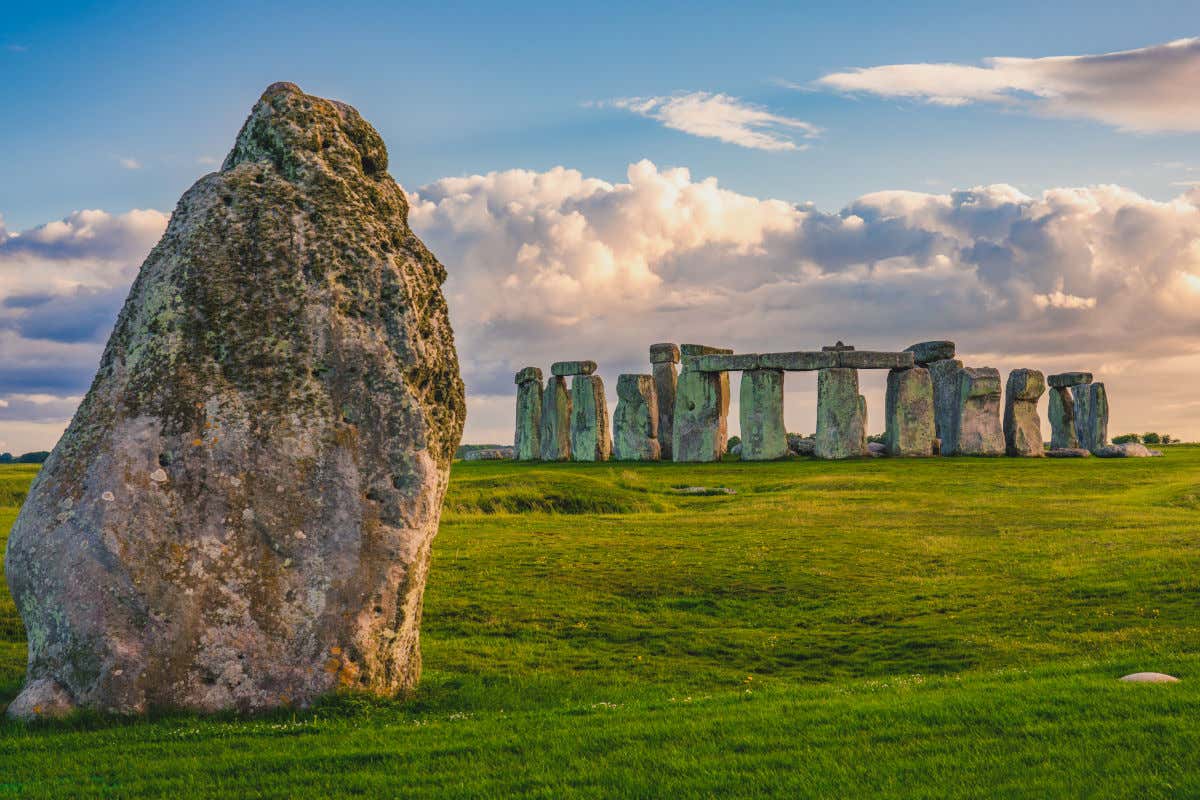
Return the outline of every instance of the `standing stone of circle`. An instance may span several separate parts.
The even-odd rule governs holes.
[[[857,369],[845,367],[819,369],[818,374],[818,393],[815,456],[824,459],[840,459],[865,456],[867,452],[866,443],[866,416],[865,398],[860,395]],[[841,358],[855,349],[839,341],[836,345],[823,347],[822,352],[833,353],[841,364]]]
[[[956,352],[956,346],[954,342],[945,340],[937,340],[918,343],[905,348],[905,352],[913,352],[915,363],[919,366],[927,366],[933,362],[945,360],[954,359]]]
[[[677,380],[672,451],[676,462],[706,462],[719,461],[727,447],[727,418],[730,399],[728,372],[702,372],[694,368],[698,359],[706,355],[732,354],[732,350],[685,343],[681,348],[683,368]]]
[[[624,374],[619,376],[617,386],[618,401],[613,420],[613,455],[617,460],[632,461],[656,461],[661,459],[661,448],[658,439],[658,421],[659,417],[653,375]]]
[[[1007,456],[1040,457],[1044,455],[1044,447],[1037,404],[1046,387],[1044,376],[1040,371],[1031,369],[1018,369],[1011,371],[1006,384],[1003,424]]]
[[[514,380],[517,386],[516,419],[514,446],[514,459],[522,461],[537,460],[541,458],[541,448],[540,439],[543,395],[542,372],[538,367],[526,367],[517,373]]]
[[[1084,372],[1071,372],[1051,375],[1046,379],[1050,389],[1048,400],[1048,412],[1051,428],[1051,448],[1061,450],[1079,449],[1080,445],[1075,425],[1075,403],[1072,387],[1092,383],[1092,374]]]
[[[680,361],[680,348],[672,343],[658,343],[650,346],[650,358],[655,385],[658,411],[658,432],[657,437],[660,444],[661,459],[668,461],[673,459],[673,447],[674,414],[677,378],[676,364]]]
[[[1106,445],[1109,410],[1104,383],[1075,384],[1072,388],[1075,411],[1075,429],[1079,446],[1094,453]]]
[[[774,460],[788,456],[787,433],[783,416],[783,372],[778,370],[753,369],[743,371],[740,385],[739,408],[742,447],[741,460]]]
[[[941,454],[946,454],[946,443],[955,429],[959,408],[958,394],[959,390],[958,372],[963,368],[963,362],[956,359],[944,359],[927,363],[926,367],[929,371],[934,393],[934,412],[935,434],[941,443],[940,448]]]
[[[577,374],[572,378],[571,393],[571,452],[573,460],[582,462],[606,461],[610,458],[612,449],[608,412],[603,382],[600,376],[592,374]]]
[[[932,456],[935,435],[933,383],[928,370],[922,367],[889,371],[887,382],[885,436],[888,455],[895,456]]]
[[[952,427],[946,438],[942,439],[942,455],[1003,456],[1005,444],[1000,414],[1001,400],[1001,386],[999,372],[995,368],[985,367],[981,368],[965,368],[958,370],[957,412],[952,420]]]
[[[419,628],[424,588],[450,467],[465,418],[464,392],[442,287],[447,271],[409,229],[407,197],[388,173],[388,152],[378,133],[351,106],[302,93],[294,84],[277,83],[259,98],[219,171],[202,177],[180,200],[161,240],[145,260],[112,332],[92,387],[35,481],[7,542],[6,578],[28,633],[28,671],[24,689],[7,710],[12,717],[30,718],[83,708],[131,715],[162,707],[207,712],[307,705],[324,693],[348,688],[390,697],[415,685],[420,675]]]
[[[571,395],[564,376],[552,375],[547,382],[543,395],[540,433],[541,461],[566,461],[571,459],[571,426],[572,406]]]

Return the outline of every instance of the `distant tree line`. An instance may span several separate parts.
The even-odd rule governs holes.
[[[9,452],[0,453],[0,464],[40,464],[44,462],[49,455],[49,451],[33,451],[15,457]]]
[[[1179,441],[1178,437],[1174,437],[1168,434],[1161,434],[1154,432],[1149,432],[1141,434],[1130,433],[1117,436],[1112,439],[1114,444],[1135,443],[1140,443],[1149,445],[1156,444],[1170,444]]]

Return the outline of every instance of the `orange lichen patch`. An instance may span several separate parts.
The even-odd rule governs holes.
[[[192,441],[192,445],[198,447],[203,445],[203,440],[199,438],[197,438]]]
[[[325,663],[324,668],[326,672],[331,674],[339,672],[341,668],[341,661],[335,658],[331,658]]]
[[[330,649],[330,653],[334,655],[340,655],[342,652],[342,648],[338,646],[332,646]]]

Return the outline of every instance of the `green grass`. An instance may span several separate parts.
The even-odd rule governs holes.
[[[247,719],[170,714],[134,721],[91,716],[31,726],[0,722],[0,797],[114,796],[291,797],[735,797],[1200,797],[1200,447],[1172,446],[1164,459],[1083,460],[950,459],[695,465],[458,463],[455,467],[428,591],[423,636],[426,675],[415,698],[388,701],[341,695],[312,709]],[[25,647],[10,599],[0,593],[0,707],[19,690]],[[1115,677],[1139,670],[1167,671],[1184,679],[1177,685],[1122,685]],[[0,470],[0,491],[17,498],[33,471]],[[735,494],[681,494],[687,486],[734,489]],[[3,532],[16,513],[0,509]]]

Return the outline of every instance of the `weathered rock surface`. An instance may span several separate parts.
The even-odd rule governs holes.
[[[759,368],[792,371],[814,371],[838,366],[838,358],[837,353],[829,351],[796,351],[788,352],[759,354],[758,361]]]
[[[888,455],[888,446],[880,442],[868,442],[867,447],[867,455],[874,458],[881,457]]]
[[[677,375],[676,364],[679,358],[677,345],[668,345],[674,349],[674,359],[662,357],[656,362],[654,348],[666,348],[666,343],[651,346],[652,373],[654,380],[658,414],[657,438],[659,442],[661,460],[673,460],[674,415],[675,411]]]
[[[649,349],[650,355],[650,361],[653,364],[666,363],[679,363],[681,356],[680,347],[673,343],[657,343],[651,345]]]
[[[1120,444],[1112,444],[1099,447],[1093,452],[1097,457],[1106,458],[1139,458],[1161,456],[1162,452],[1151,450],[1141,443],[1131,442]]]
[[[694,364],[695,356],[690,358],[686,348],[700,346],[684,344],[683,369],[679,376],[676,387],[672,450],[675,462],[707,462],[720,460],[727,445],[727,419],[730,397],[728,373],[700,372],[689,367]]]
[[[604,386],[601,376],[577,374],[572,378],[571,393],[571,455],[573,460],[586,462],[607,461],[611,456],[612,444]]]
[[[1168,674],[1153,672],[1139,672],[1122,676],[1119,680],[1123,682],[1140,683],[1172,683],[1179,682],[1179,679]]]
[[[820,459],[840,459],[864,456],[867,452],[866,434],[865,399],[860,395],[857,371],[853,369],[833,368],[818,371],[817,426],[814,453]]]
[[[1055,388],[1068,388],[1074,386],[1091,383],[1093,380],[1093,373],[1077,371],[1050,375],[1047,379],[1048,386]]]
[[[651,375],[633,374],[623,374],[618,377],[617,390],[618,402],[614,415],[613,455],[617,460],[638,461],[658,461],[662,455],[658,438],[658,409],[654,380]]]
[[[1090,451],[1080,448],[1050,448],[1045,451],[1045,456],[1053,458],[1086,458],[1092,455]]]
[[[981,456],[1004,455],[1005,443],[1000,414],[1001,398],[1001,386],[999,372],[994,368],[984,367],[980,368],[964,368],[957,371],[958,380],[957,413],[952,421],[952,429],[941,436],[942,455],[968,455]]]
[[[503,460],[514,459],[516,454],[515,448],[483,448],[468,451],[463,457],[463,461],[480,461]]]
[[[934,418],[936,435],[940,442],[940,453],[946,455],[945,447],[949,436],[955,429],[959,408],[959,386],[958,371],[962,369],[963,363],[955,358],[930,362],[927,366],[933,386],[934,396]]]
[[[885,400],[885,427],[886,451],[892,456],[932,456],[935,436],[933,384],[928,370],[919,366],[909,369],[889,371]]]
[[[848,350],[838,353],[838,365],[843,368],[864,369],[905,369],[915,366],[915,361],[912,354],[907,352],[888,352]]]
[[[1106,445],[1108,441],[1107,432],[1109,409],[1104,383],[1090,383],[1073,386],[1071,390],[1074,402],[1074,411],[1075,431],[1079,446],[1095,452]]]
[[[1074,449],[1079,447],[1079,442],[1075,426],[1075,408],[1074,395],[1070,388],[1064,387],[1050,387],[1048,401],[1048,414],[1051,430],[1051,449]]]
[[[697,357],[691,368],[706,372],[741,371],[758,369],[760,357],[756,354],[711,354]]]
[[[568,377],[579,375],[590,375],[596,372],[597,368],[596,362],[588,360],[582,360],[580,361],[565,361],[553,363],[551,367],[551,371],[553,376]]]
[[[804,437],[797,434],[787,433],[787,439],[788,449],[793,454],[801,456],[812,456],[815,451],[815,438]]]
[[[742,373],[739,398],[739,417],[742,441],[740,453],[742,460],[773,460],[785,457],[788,453],[787,433],[783,418],[784,378],[782,371],[772,370],[747,370]]]
[[[543,393],[542,375],[541,370],[535,367],[527,367],[516,373],[515,380],[517,385],[516,416],[514,443],[515,459],[523,461],[537,460],[541,458],[540,434]]]
[[[707,355],[713,355],[732,354],[732,349],[704,345],[685,343],[680,346],[681,359],[684,360],[696,358]]]
[[[539,439],[541,450],[541,459],[547,461],[565,461],[571,459],[571,429],[572,407],[571,395],[564,377],[552,375],[547,382],[543,393]]]
[[[28,632],[28,681],[9,713],[26,717],[78,707],[132,714],[159,707],[213,711],[307,704],[320,694],[342,687],[389,695],[414,686],[420,674],[418,630],[429,557],[452,459],[465,419],[463,388],[441,286],[446,271],[408,228],[406,196],[388,174],[387,148],[375,130],[349,105],[304,94],[292,84],[274,84],[259,99],[219,172],[202,177],[180,200],[164,236],[147,258],[116,323],[91,389],[35,482],[8,541],[6,576]]]
[[[1037,404],[1046,387],[1044,376],[1040,371],[1029,369],[1017,369],[1010,372],[1006,385],[1003,423],[1006,451],[1008,456],[1039,457],[1045,455]]]
[[[956,352],[956,347],[954,342],[946,340],[937,340],[917,343],[908,347],[904,351],[913,353],[916,364],[924,366],[936,361],[954,359]]]

